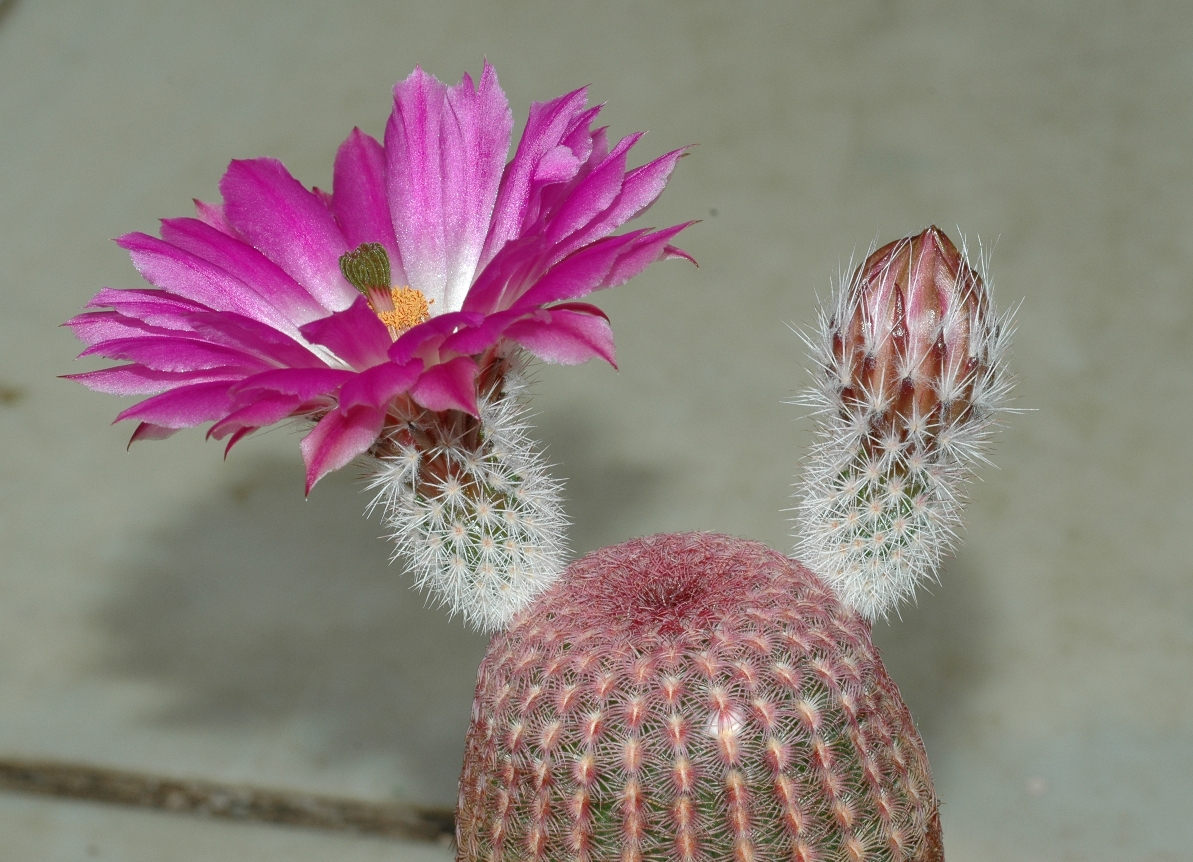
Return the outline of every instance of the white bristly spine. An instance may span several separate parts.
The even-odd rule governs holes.
[[[479,398],[480,430],[468,439],[439,427],[435,445],[426,450],[394,433],[387,443],[388,454],[378,458],[369,487],[377,492],[371,508],[380,508],[386,534],[396,545],[394,558],[404,558],[417,587],[476,629],[488,632],[499,631],[560,575],[567,560],[566,521],[562,506],[561,483],[549,476],[544,458],[527,434],[524,379],[517,369],[506,374],[500,395]],[[434,421],[436,414],[423,413],[423,422]]]
[[[1013,331],[1013,310],[1000,316],[991,302],[983,256],[974,301],[955,303],[941,316],[936,334],[924,340],[949,342],[960,326],[968,329],[968,372],[946,366],[931,380],[922,374],[923,356],[905,355],[895,370],[899,381],[916,381],[935,398],[922,398],[909,408],[894,409],[890,385],[858,385],[858,367],[840,347],[849,320],[865,320],[858,348],[869,363],[882,349],[871,312],[860,308],[866,297],[858,282],[865,263],[850,280],[839,280],[826,307],[820,309],[815,332],[800,335],[809,347],[814,383],[794,403],[814,408],[816,440],[804,461],[801,479],[796,485],[795,556],[827,582],[843,601],[871,620],[886,616],[927,580],[935,580],[941,558],[952,550],[959,531],[967,486],[978,462],[987,463],[987,447],[1013,384],[1005,363]]]

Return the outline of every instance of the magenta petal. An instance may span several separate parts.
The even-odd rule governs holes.
[[[212,310],[209,306],[175,295],[163,290],[149,289],[133,289],[117,290],[103,287],[87,304],[86,308],[111,308],[124,315],[163,329],[189,330],[190,326],[186,319],[187,315],[197,312],[208,312]]]
[[[457,409],[478,417],[475,382],[478,372],[477,364],[471,357],[460,356],[441,364],[435,365],[425,371],[411,390],[411,394],[418,403],[432,411]]]
[[[270,394],[260,396],[250,404],[231,413],[226,417],[212,426],[206,436],[216,439],[221,439],[240,430],[258,428],[275,423],[289,416],[304,402],[294,395]]]
[[[354,376],[354,372],[338,369],[323,368],[303,369],[287,368],[261,372],[245,379],[230,390],[239,404],[252,397],[261,397],[265,392],[297,397],[301,403],[334,391]]]
[[[233,160],[220,183],[227,218],[238,232],[308,290],[323,307],[331,311],[339,311],[349,306],[358,293],[344,278],[339,267],[339,257],[350,250],[330,211],[319,196],[303,187],[276,159],[259,158],[251,160]]]
[[[600,307],[587,303],[569,302],[553,305],[544,310],[553,312],[560,311],[578,312],[584,314],[598,317],[606,321],[610,320],[608,316]]]
[[[295,328],[325,315],[326,311],[309,292],[266,256],[245,242],[223,233],[196,219],[166,219],[162,221],[161,235],[164,240],[217,266],[246,284],[282,313]]]
[[[505,337],[517,342],[540,359],[553,363],[569,365],[582,363],[595,356],[602,358],[616,368],[612,330],[605,316],[557,308],[540,310],[534,317],[514,322],[505,329]]]
[[[574,253],[557,264],[513,303],[512,308],[528,308],[562,300],[578,298],[598,289],[616,286],[624,283],[654,262],[674,255],[667,251],[669,240],[689,225],[689,223],[654,232],[636,231],[599,240]]]
[[[385,145],[388,165],[387,180],[391,217],[411,286],[442,302],[446,287],[447,252],[443,226],[441,128],[447,86],[417,67],[408,78],[394,86],[394,107],[386,126]]]
[[[622,220],[615,227],[642,214],[662,193],[679,159],[687,155],[689,148],[685,147],[667,153],[648,163],[632,170],[626,176],[619,201],[619,210],[616,216]]]
[[[326,363],[308,348],[284,333],[249,318],[234,314],[209,312],[189,315],[189,321],[196,336],[200,336],[209,343],[223,345],[250,353],[272,364],[299,368],[326,367]]]
[[[525,291],[545,269],[546,252],[540,236],[528,236],[508,242],[479,275],[464,302],[462,310],[475,313],[490,314],[509,307],[521,292]]]
[[[550,221],[546,236],[547,243],[555,244],[586,225],[615,201],[620,193],[625,176],[626,161],[629,149],[643,136],[641,132],[623,138],[602,162],[578,184]]]
[[[619,256],[612,269],[600,286],[605,287],[615,287],[627,282],[655,262],[678,257],[695,263],[694,259],[686,253],[669,245],[669,240],[695,222],[688,222],[647,234],[639,238],[627,252]]]
[[[392,218],[409,285],[450,309],[459,307],[473,279],[488,230],[510,138],[512,115],[492,67],[486,62],[478,89],[466,74],[458,85],[449,88],[419,68],[394,88],[394,109],[386,129],[385,148],[388,161],[388,191]]]
[[[691,263],[699,268],[699,264],[693,256],[684,250],[674,246],[666,245],[659,259],[680,259],[685,260]]]
[[[327,347],[340,359],[357,369],[363,369],[385,361],[392,341],[387,328],[370,308],[366,299],[358,294],[356,300],[346,309],[301,327],[301,333],[308,341]]]
[[[227,220],[223,204],[207,203],[193,198],[197,216],[203,223],[231,237],[236,237],[236,231]]]
[[[179,387],[147,399],[121,412],[114,421],[118,422],[128,419],[136,419],[167,428],[191,427],[207,421],[222,419],[233,407],[228,391],[228,382],[210,382]]]
[[[575,176],[582,162],[580,158],[567,146],[559,145],[547,152],[535,168],[532,180],[537,184],[547,184],[563,182]]]
[[[131,364],[64,376],[65,379],[72,379],[95,391],[122,396],[155,394],[193,383],[224,381],[230,383],[243,378],[247,372],[242,370],[217,368],[182,373],[157,371],[138,364]]]
[[[93,345],[107,340],[138,337],[153,335],[161,337],[176,335],[177,331],[156,327],[114,311],[100,311],[79,314],[62,325],[71,328],[75,336],[86,345]]]
[[[554,252],[558,259],[587,244],[605,236],[646,211],[662,192],[677,161],[686,152],[685,148],[667,154],[626,174],[616,196],[602,212],[591,214],[589,223],[577,228]],[[594,172],[595,176],[605,169],[603,165]],[[551,225],[551,231],[556,230],[554,220]],[[622,160],[619,170],[625,168]]]
[[[574,116],[561,144],[574,152],[581,163],[591,166],[599,163],[608,152],[606,127],[591,130],[591,124],[596,120],[604,106],[598,105],[580,111]],[[585,168],[581,167],[579,173],[583,173]]]
[[[260,321],[280,330],[293,332],[295,327],[285,315],[249,286],[223,269],[198,256],[147,234],[133,233],[119,237],[116,243],[130,252],[130,256],[139,273],[151,284],[206,306],[212,310],[234,312]]]
[[[505,244],[519,235],[524,225],[533,183],[559,182],[574,176],[580,159],[568,159],[565,153],[571,153],[566,147],[561,153],[562,140],[577,113],[583,110],[587,98],[586,89],[582,88],[544,103],[533,103],[517,150],[502,179],[493,215],[490,233],[486,240],[480,266],[486,265]],[[570,168],[570,175],[564,168]]]
[[[389,256],[393,284],[402,285],[407,283],[391,218],[387,194],[386,163],[385,151],[379,142],[356,128],[340,147],[336,156],[334,170],[332,209],[350,248],[354,249],[365,243],[381,243]]]
[[[255,427],[246,426],[238,429],[231,435],[225,448],[225,460],[234,445],[246,436],[259,429]]]
[[[537,200],[533,205],[535,214],[533,223],[524,224],[524,232],[542,232],[543,227],[553,214],[558,211],[575,188],[607,158],[609,150],[606,128],[588,129],[587,125],[593,112],[589,111],[577,117],[564,143],[579,155],[584,154],[583,161],[575,175],[569,182],[545,185],[537,190]]]
[[[512,303],[511,308],[531,308],[558,301],[582,297],[604,285],[619,258],[631,251],[646,231],[636,231],[626,234],[605,238],[583,248],[556,264]]]
[[[440,352],[447,355],[463,355],[476,356],[498,341],[509,324],[532,313],[525,310],[499,312],[486,316],[475,325],[462,327],[445,337],[439,346]]]
[[[391,360],[399,364],[403,364],[424,352],[428,342],[439,341],[462,329],[479,325],[484,321],[485,317],[482,313],[461,311],[444,314],[419,324],[403,333],[389,349],[388,355]]]
[[[180,429],[176,428],[169,428],[157,425],[147,422],[140,422],[129,439],[128,447],[130,448],[133,443],[142,440],[159,440],[166,439],[174,435]]]
[[[362,405],[343,412],[334,409],[321,419],[302,441],[300,445],[307,468],[306,491],[308,495],[316,482],[328,473],[346,465],[356,457],[368,450],[381,432],[386,410]]]
[[[85,349],[79,356],[99,355],[110,359],[136,362],[158,371],[178,372],[229,367],[242,369],[246,372],[264,369],[268,367],[261,359],[244,352],[194,339],[150,337],[139,337],[105,341]]]
[[[362,404],[378,407],[385,407],[397,395],[410,389],[411,385],[418,379],[423,368],[422,361],[415,360],[404,365],[398,365],[391,362],[378,365],[354,376],[342,386],[339,397],[339,406],[341,410]]]

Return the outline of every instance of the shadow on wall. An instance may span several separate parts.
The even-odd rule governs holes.
[[[322,481],[308,502],[302,498],[302,463],[296,459],[259,462],[243,481],[218,498],[197,501],[184,519],[152,537],[143,558],[128,562],[124,589],[104,612],[102,621],[117,646],[107,665],[116,674],[151,679],[177,694],[171,706],[155,719],[174,726],[264,726],[295,719],[317,727],[323,756],[332,763],[374,756],[399,759],[410,771],[411,791],[431,796],[410,801],[448,805],[454,801],[475,676],[486,642],[413,592],[400,564],[388,564],[389,544],[379,538],[378,520],[361,516],[368,499],[351,475],[336,474]]]
[[[177,727],[266,727],[294,720],[317,729],[321,755],[331,764],[375,757],[401,762],[410,774],[399,783],[424,804],[453,803],[474,683],[487,638],[468,631],[412,590],[400,564],[391,565],[378,521],[361,516],[368,499],[348,470],[324,479],[308,502],[302,498],[302,463],[296,459],[261,460],[219,496],[195,502],[184,518],[149,538],[140,557],[124,562],[124,588],[103,612],[101,621],[116,645],[106,664],[113,674],[151,680],[174,692],[174,700],[155,720]],[[938,769],[949,753],[957,713],[987,671],[986,624],[977,578],[967,571],[963,557],[950,563],[940,585],[890,624],[876,624],[875,637],[889,670],[908,703]],[[591,417],[543,416],[540,432],[559,475],[568,475],[567,494],[575,553],[650,532],[667,497],[668,476],[651,466],[623,462],[600,440]]]
[[[923,738],[930,761],[939,775],[951,752],[963,742],[958,737],[968,697],[982,685],[993,659],[989,652],[989,621],[978,575],[967,565],[964,547],[958,557],[946,561],[937,584],[919,592],[917,603],[901,610],[902,617],[874,624],[873,637],[891,677],[897,684]]]
[[[652,464],[629,462],[617,456],[598,431],[603,425],[598,416],[586,413],[568,414],[544,412],[531,420],[537,425],[531,432],[532,437],[544,442],[546,458],[554,475],[565,479],[564,496],[565,513],[570,520],[569,541],[574,558],[599,548],[654,532],[650,525],[658,521],[650,515],[659,506],[666,505],[663,489],[668,484],[666,474]]]
[[[17,0],[0,0],[0,28],[4,25],[9,15],[17,5]]]
[[[139,557],[121,563],[124,587],[102,613],[101,623],[115,647],[105,664],[114,675],[151,680],[175,694],[170,706],[153,719],[174,727],[266,727],[293,720],[317,728],[321,754],[330,764],[380,756],[400,761],[411,774],[399,784],[427,797],[410,800],[431,805],[454,803],[475,678],[488,638],[466,630],[414,590],[400,563],[389,564],[390,543],[380,538],[379,519],[362,517],[369,498],[350,468],[323,479],[308,501],[302,498],[302,462],[297,458],[259,461],[217,497],[196,501],[178,522],[165,526],[143,544]],[[572,546],[579,552],[638,534],[659,479],[650,469],[617,462],[591,433],[585,417],[573,417],[546,428],[557,473],[570,475],[568,513],[574,521]]]

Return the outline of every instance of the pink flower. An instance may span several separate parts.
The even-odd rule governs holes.
[[[493,68],[486,63],[477,87],[468,75],[451,88],[418,68],[396,88],[383,144],[355,128],[336,154],[332,193],[303,187],[278,160],[233,160],[220,183],[223,204],[196,203],[199,218],[163,219],[160,238],[134,232],[117,240],[153,289],[100,290],[83,313],[67,323],[87,347],[82,353],[130,363],[70,377],[96,390],[122,395],[152,395],[120,413],[116,420],[138,420],[132,440],[167,437],[180,428],[213,422],[208,434],[232,444],[259,428],[293,416],[318,420],[302,443],[309,491],[318,479],[370,449],[383,433],[395,399],[410,399],[431,411],[460,410],[477,416],[477,380],[510,341],[548,362],[575,364],[596,356],[614,363],[613,332],[597,307],[575,301],[598,289],[623,284],[656,260],[689,256],[668,243],[688,224],[611,235],[655,202],[684,149],[627,171],[627,157],[640,132],[608,146],[604,128],[591,128],[601,106],[587,108],[584,88],[533,106],[514,158],[506,164],[513,118]]]

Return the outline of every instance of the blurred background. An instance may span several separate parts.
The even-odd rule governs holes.
[[[659,531],[702,529],[738,534],[787,550],[789,491],[811,424],[787,400],[805,383],[802,347],[786,325],[804,323],[853,255],[933,223],[993,250],[992,275],[1001,304],[1023,301],[1013,363],[1023,415],[1012,417],[974,491],[966,539],[929,595],[874,633],[924,735],[935,773],[949,860],[1185,860],[1193,843],[1193,454],[1193,20],[1185,3],[843,0],[836,2],[340,2],[7,0],[0,10],[0,757],[49,757],[166,774],[451,806],[476,670],[486,642],[423,602],[381,541],[352,468],[323,481],[305,502],[297,436],[286,429],[249,438],[227,459],[197,431],[124,451],[131,428],[108,426],[122,403],[55,377],[97,365],[71,362],[79,346],[60,325],[102,287],[141,284],[114,237],[190,211],[190,198],[218,199],[216,184],[230,158],[276,155],[305,183],[330,187],[333,151],[354,125],[380,136],[390,107],[389,87],[418,64],[449,83],[493,61],[520,125],[529,104],[588,83],[615,135],[648,128],[638,159],[697,143],[645,225],[702,218],[681,243],[701,262],[658,264],[629,285],[596,297],[615,325],[620,373],[600,364],[541,370],[535,404],[539,433],[567,486],[576,552]],[[0,860],[450,859],[448,848],[247,825],[0,794]]]

